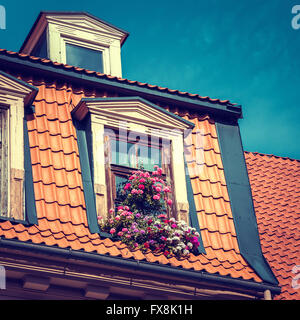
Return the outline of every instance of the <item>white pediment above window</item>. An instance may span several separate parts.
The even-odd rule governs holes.
[[[120,30],[104,22],[89,15],[85,14],[77,14],[71,15],[73,14],[67,15],[63,14],[61,15],[57,14],[55,15],[47,14],[46,17],[47,21],[61,27],[65,26],[67,31],[67,27],[76,28],[84,32],[88,29],[95,34],[101,35],[102,34],[122,41],[125,36],[124,32],[118,31]]]
[[[4,103],[9,104],[7,100],[13,100],[18,99],[18,98],[23,100],[25,106],[29,104],[32,102],[37,92],[36,88],[28,84],[23,81],[18,80],[17,78],[13,77],[8,74],[1,71],[0,72],[0,95],[1,99],[0,102]]]
[[[129,124],[132,124],[140,127],[151,128],[162,130],[178,130],[183,131],[193,127],[192,123],[150,102],[139,97],[127,97],[125,98],[119,97],[117,98],[83,98],[73,111],[74,117],[78,120],[82,120],[89,112],[94,117],[95,121],[100,122],[108,126],[115,127],[124,126],[124,122],[128,128],[131,128]]]

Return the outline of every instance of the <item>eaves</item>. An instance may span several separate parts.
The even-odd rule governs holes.
[[[17,240],[0,238],[0,247],[12,250],[22,250],[23,256],[27,252],[30,254],[43,254],[54,257],[80,261],[88,263],[94,263],[111,268],[120,268],[123,270],[130,270],[135,273],[158,275],[167,279],[176,279],[190,283],[206,283],[214,286],[218,286],[239,292],[250,293],[258,297],[262,297],[266,290],[270,290],[273,295],[280,293],[281,290],[279,286],[269,284],[264,282],[260,283],[241,279],[235,279],[227,276],[223,276],[216,274],[210,274],[206,272],[194,271],[171,266],[167,265],[163,265],[111,256],[97,254],[97,253],[73,250],[66,248],[61,248],[48,246],[41,244],[35,244],[27,242],[22,242]]]
[[[63,81],[70,81],[77,85],[81,85],[90,86],[104,90],[117,92],[121,96],[138,96],[154,103],[162,103],[170,106],[179,107],[211,115],[236,121],[237,119],[242,118],[242,110],[240,105],[229,103],[225,103],[218,99],[212,99],[204,97],[200,99],[198,95],[179,92],[178,90],[171,90],[167,88],[162,88],[124,79],[122,79],[94,72],[89,72],[85,69],[73,67],[39,58],[35,58],[17,53],[10,54],[5,50],[0,50],[0,69],[5,71],[9,70],[37,76],[39,77],[52,78]]]

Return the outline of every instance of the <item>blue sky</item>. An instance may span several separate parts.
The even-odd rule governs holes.
[[[86,11],[129,32],[130,36],[125,43],[122,50],[123,77],[130,79],[215,98],[226,99],[242,105],[244,117],[240,122],[243,145],[245,150],[259,152],[300,159],[299,141],[300,137],[300,29],[296,30],[292,28],[291,21],[294,16],[291,12],[294,5],[300,4],[300,0],[187,0],[183,1],[173,0],[154,0],[150,1],[122,0],[105,1],[101,0],[69,1],[42,1],[30,0],[24,1],[0,0],[0,4],[6,8],[6,30],[0,30],[0,47],[14,51],[18,51],[39,12],[43,10]]]

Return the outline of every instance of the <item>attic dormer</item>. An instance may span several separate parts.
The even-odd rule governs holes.
[[[20,50],[23,53],[52,60],[58,62],[119,77],[122,77],[121,58],[121,48],[127,37],[128,33],[97,18],[87,13],[79,12],[41,12],[38,17]]]

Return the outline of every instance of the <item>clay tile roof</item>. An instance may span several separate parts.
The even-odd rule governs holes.
[[[115,242],[106,238],[101,238],[99,234],[91,234],[88,227],[85,203],[84,199],[76,131],[71,118],[71,110],[84,96],[99,97],[99,92],[85,92],[85,88],[74,88],[69,84],[57,86],[55,81],[27,80],[29,83],[37,87],[39,91],[34,103],[35,107],[35,113],[27,119],[33,174],[33,178],[38,221],[38,225],[26,226],[6,221],[0,221],[0,236],[11,239],[67,248],[108,255],[160,263],[197,271],[204,271],[214,274],[258,282],[263,282],[244,259],[241,254],[239,249],[228,195],[215,124],[208,116],[198,117],[191,117],[188,112],[184,112],[184,118],[191,121],[195,124],[195,128],[187,146],[191,155],[196,154],[199,161],[195,161],[193,157],[188,158],[187,162],[191,177],[198,218],[200,222],[201,234],[206,253],[196,256],[192,254],[186,259],[167,258],[161,254],[143,253],[138,250],[131,251],[119,241]],[[198,145],[198,134],[202,137],[203,144]]]
[[[296,276],[300,271],[300,164],[300,160],[292,159],[258,153],[245,152],[245,155],[248,171],[254,202],[262,248],[264,254],[278,280],[282,290],[281,294],[275,299],[300,299],[300,289],[293,288],[292,283]]]

